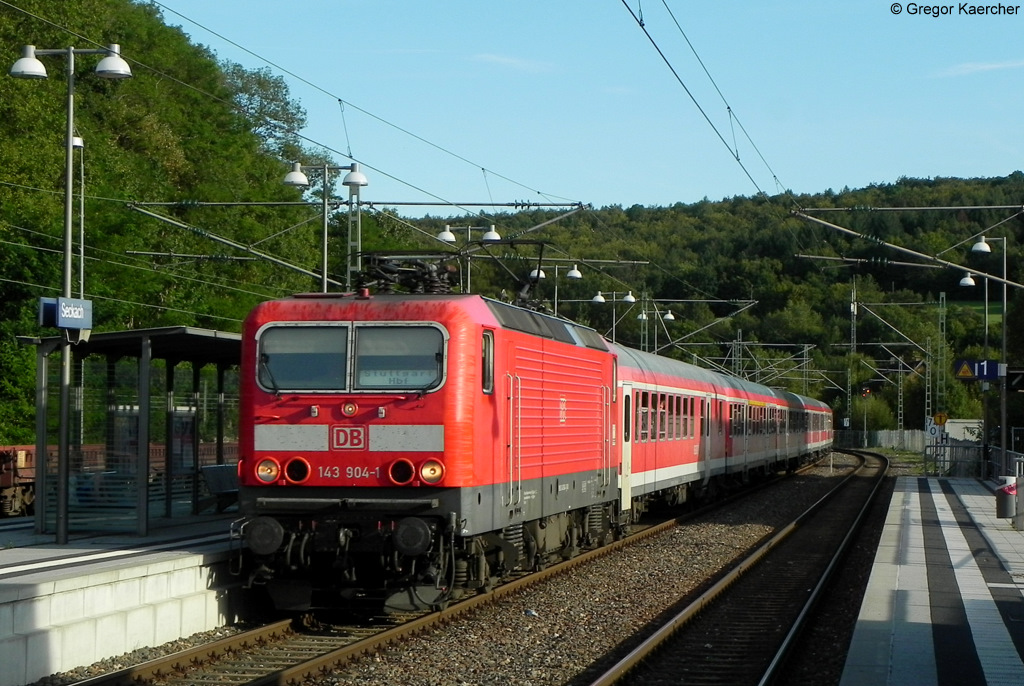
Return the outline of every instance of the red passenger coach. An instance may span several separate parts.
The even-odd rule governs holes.
[[[622,419],[619,486],[622,510],[632,509],[634,518],[651,502],[683,503],[695,495],[773,471],[792,469],[806,459],[829,452],[832,442],[832,411],[825,403],[704,369],[679,361],[614,345],[618,366]]]
[[[588,327],[474,295],[374,295],[365,293],[300,295],[259,305],[246,320],[243,342],[239,483],[242,514],[233,533],[248,544],[244,567],[250,584],[265,584],[278,608],[301,609],[367,598],[393,609],[437,607],[467,591],[487,587],[513,570],[536,568],[574,555],[616,535],[653,502],[679,503],[729,480],[791,466],[831,446],[831,412],[818,402],[612,344]]]

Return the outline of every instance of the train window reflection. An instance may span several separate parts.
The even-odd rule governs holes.
[[[365,327],[357,327],[356,336],[355,369],[355,388],[363,390],[424,390],[438,386],[442,378],[444,343],[441,331],[432,327]]]
[[[345,390],[345,375],[348,328],[339,326],[277,326],[265,330],[259,338],[257,376],[259,384],[266,389],[276,392],[283,390]]]

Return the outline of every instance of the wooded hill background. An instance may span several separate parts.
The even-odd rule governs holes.
[[[559,266],[558,312],[609,334],[615,309],[617,340],[636,347],[666,346],[659,353],[736,370],[764,383],[824,398],[845,416],[847,387],[852,388],[854,427],[896,428],[896,374],[903,373],[906,428],[923,428],[925,407],[923,363],[984,358],[983,278],[973,290],[958,287],[964,270],[906,266],[918,261],[881,244],[896,244],[985,274],[1002,275],[1002,240],[988,257],[968,253],[976,233],[1006,238],[1008,277],[1018,282],[1024,175],[1017,170],[1005,177],[981,179],[905,179],[861,189],[824,190],[820,194],[733,198],[664,207],[618,206],[585,209],[533,231],[562,212],[532,209],[473,217],[473,225],[494,224],[503,237],[545,242],[544,257],[547,276],[530,297],[553,308],[555,263]],[[157,6],[128,0],[17,0],[0,6],[0,36],[8,64],[19,58],[21,45],[95,47],[89,40],[121,43],[135,77],[115,83],[90,76],[94,62],[81,57],[76,69],[76,127],[85,140],[85,297],[93,301],[96,332],[181,324],[237,332],[249,308],[266,299],[319,289],[319,280],[261,260],[184,259],[180,255],[246,256],[201,236],[131,210],[129,203],[172,202],[153,211],[319,273],[321,187],[307,192],[308,207],[254,206],[199,207],[196,202],[280,202],[300,200],[299,192],[280,183],[291,162],[330,159],[299,138],[306,112],[290,98],[286,82],[269,72],[223,62],[164,21]],[[50,79],[34,81],[0,77],[0,445],[34,442],[35,355],[14,337],[55,334],[37,326],[38,298],[59,296],[62,282],[66,93],[65,60],[47,58]],[[363,251],[439,250],[433,237],[447,224],[466,225],[464,212],[421,218],[404,217],[397,209],[372,208],[362,212]],[[494,247],[508,271],[474,259],[473,291],[493,297],[511,297],[538,261],[536,244]],[[947,368],[944,409],[953,417],[981,416],[980,387],[957,380]],[[343,208],[331,217],[330,275],[344,281],[347,216]],[[1009,288],[1008,344],[1011,367],[1024,359],[1018,331],[1024,320],[1017,288]],[[1001,284],[989,287],[989,360],[998,357],[1001,335]],[[807,212],[867,236],[859,239],[793,216],[794,210],[836,207],[845,212]],[[598,291],[647,297],[633,308],[589,303]],[[850,351],[853,284],[859,304],[856,351]],[[655,330],[654,306],[676,318]],[[1010,424],[1020,423],[1021,406],[1011,393]],[[563,278],[574,263],[585,273],[579,282]],[[940,331],[940,294],[945,294],[945,332]],[[636,314],[649,312],[646,333]],[[348,198],[339,183],[331,198]],[[175,253],[173,258],[132,252]]]

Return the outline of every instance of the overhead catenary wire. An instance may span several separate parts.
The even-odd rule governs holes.
[[[761,187],[740,157],[738,146],[733,132],[733,142],[731,146],[723,134],[694,94],[681,77],[678,71],[648,29],[643,19],[629,7],[628,0],[621,0],[623,5],[634,19],[641,30],[666,66],[721,142],[757,191],[758,195],[770,202],[770,197]],[[738,126],[771,176],[777,191],[782,187],[780,180],[728,102],[713,76],[666,2],[662,0],[664,6],[678,31],[688,46],[725,106],[731,129],[734,121]],[[793,209],[801,209],[798,200],[787,190],[783,190]],[[788,229],[798,243],[804,243],[792,229]]]
[[[566,200],[565,198],[535,190],[533,187],[492,170],[442,145],[433,142],[403,127],[373,113],[341,97],[255,52],[239,44],[214,30],[175,10],[155,0],[153,4],[187,21],[273,68],[322,93],[337,100],[343,112],[347,106],[380,123],[431,147],[455,159],[483,170],[490,174],[519,187],[539,194],[550,200],[554,198]],[[384,174],[393,180],[425,193],[426,191],[397,177],[388,174],[366,162],[350,155],[345,155],[377,173]],[[343,153],[319,142],[300,136],[305,140],[325,149],[339,154]],[[442,198],[428,193],[431,197]]]
[[[222,278],[216,281],[211,281],[178,272],[171,272],[154,268],[147,262],[133,261],[102,259],[89,255],[87,260],[114,265],[120,268],[134,270],[150,272],[166,276],[172,276],[177,279],[199,283],[203,285],[216,287],[241,294],[259,297],[267,297],[266,289],[262,292],[229,285],[232,282],[250,286],[265,288],[264,284],[250,284]],[[0,244],[27,249],[39,252],[60,253],[60,249],[25,244],[3,240]],[[53,237],[28,229],[7,224],[8,227],[35,234],[49,239]],[[116,253],[96,248],[91,248],[94,252],[115,255]],[[280,292],[286,292],[282,289],[276,289]]]
[[[346,153],[342,153],[305,136],[296,131],[287,132],[329,151],[344,155],[352,160],[352,147],[345,115],[346,111],[349,107],[390,127],[404,134],[412,137],[452,157],[468,164],[472,164],[481,170],[489,195],[492,195],[488,179],[492,175],[541,195],[550,196],[527,185],[475,163],[445,147],[434,143],[408,130],[351,103],[321,87],[242,46],[201,24],[190,19],[161,3],[155,1],[153,4],[190,22],[200,27],[221,39],[280,71],[325,94],[331,95],[338,103],[341,112],[346,141]],[[735,141],[735,131],[733,135],[734,142],[731,146],[726,140],[694,97],[673,67],[649,34],[647,34],[649,39],[661,55],[680,84],[689,95],[724,145],[729,149],[757,190],[762,196],[766,195],[749,171],[739,159],[738,147]],[[193,90],[236,109],[238,108],[238,104],[206,92],[135,59],[131,59],[133,63],[146,70],[179,84],[183,87]],[[409,183],[398,177],[384,171],[365,161],[359,161],[367,168],[380,174],[437,199],[452,207],[462,207],[457,203],[452,203],[424,189]],[[757,149],[743,125],[726,101],[727,109],[730,115],[730,122],[735,121],[755,150]],[[725,98],[717,84],[699,56],[696,56],[725,103]],[[46,22],[52,26],[68,31],[69,30],[53,22],[33,14],[26,12],[29,15]],[[17,10],[25,11],[4,0],[0,0],[0,3]],[[264,119],[265,122],[285,130],[280,123]],[[758,149],[758,154],[770,170],[764,157]],[[643,29],[644,22],[641,14],[639,23]],[[483,212],[475,215],[486,218]],[[683,37],[690,43],[684,32]],[[678,22],[672,14],[673,21]],[[84,37],[79,37],[83,40],[89,40]],[[773,172],[773,177],[778,181]]]
[[[730,125],[734,122],[740,129],[769,172],[778,187],[780,183],[778,177],[745,128],[726,99],[717,83],[685,32],[666,1],[662,0],[663,5],[690,49],[724,104],[729,115]],[[734,155],[739,161],[739,152],[734,137]]]
[[[739,158],[719,129],[682,78],[668,57],[648,30],[645,24],[629,5],[627,0],[621,0],[623,5],[634,19],[677,82],[683,89],[694,105],[721,142],[735,159],[743,172],[761,195],[767,196],[751,173]]]
[[[241,319],[206,313],[192,311],[184,309],[133,301],[101,295],[90,295],[91,299],[118,303],[163,311],[187,314],[196,318],[206,318],[222,320],[241,324]],[[29,287],[49,292],[59,290],[58,288],[4,277],[0,277],[0,282]]]
[[[411,137],[453,158],[477,168],[484,169],[491,175],[539,195],[550,201],[554,199],[567,200],[561,196],[540,191],[531,186],[489,169],[451,150],[350,102],[295,73],[239,44],[198,22],[159,2],[152,2],[157,6],[206,31],[267,65],[336,100],[343,109],[347,106],[403,134]],[[371,171],[450,206],[465,211],[469,211],[458,203],[449,201],[441,196],[376,166],[367,160],[348,154],[296,131],[288,129],[279,122],[263,117],[262,122],[328,152],[344,156]],[[238,103],[223,98],[195,86],[129,55],[126,59],[132,65],[236,110],[242,110]],[[7,0],[0,0],[0,4],[68,33],[78,39],[100,47],[104,46],[63,26],[15,5]],[[347,151],[351,152],[351,146],[349,142]]]

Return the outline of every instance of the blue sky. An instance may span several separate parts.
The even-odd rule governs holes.
[[[281,74],[309,117],[306,138],[333,151],[338,162],[359,161],[370,180],[363,201],[480,203],[581,201],[596,206],[666,205],[784,190],[811,192],[893,182],[902,177],[992,177],[1024,168],[1024,77],[1024,15],[968,16],[951,4],[951,14],[931,17],[909,2],[896,15],[891,2],[699,0],[662,2],[630,0],[488,1],[309,0],[300,4],[266,0],[160,0],[166,21],[227,60]],[[458,208],[408,208],[407,214],[457,215]]]

